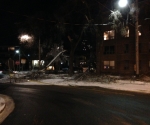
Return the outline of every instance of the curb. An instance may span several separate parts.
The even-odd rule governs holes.
[[[5,101],[1,96],[0,99],[0,113],[2,113],[6,105],[5,106]]]
[[[1,113],[0,114],[0,124],[8,117],[10,113],[14,110],[15,106],[13,99],[11,97],[1,94],[0,95],[0,104],[2,104],[2,106],[0,106]]]

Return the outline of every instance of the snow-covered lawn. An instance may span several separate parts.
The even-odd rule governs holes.
[[[146,82],[141,80],[141,81],[132,80],[128,79],[123,79],[118,76],[109,76],[113,78],[115,77],[117,79],[114,81],[112,80],[111,82],[111,79],[109,83],[107,80],[107,78],[103,78],[106,80],[102,81],[101,80],[101,76],[97,76],[93,75],[93,76],[88,74],[86,75],[80,74],[82,75],[76,74],[71,77],[67,74],[48,74],[46,78],[42,79],[34,80],[27,79],[23,82],[17,82],[12,84],[30,85],[51,85],[68,86],[94,86],[106,88],[120,90],[133,91],[137,92],[150,93],[150,82]],[[5,76],[5,78],[0,79],[0,82],[9,82],[9,77]]]

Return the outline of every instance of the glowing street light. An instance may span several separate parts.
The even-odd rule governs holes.
[[[21,44],[25,44],[26,47],[31,47],[33,44],[34,39],[33,35],[23,34],[22,34],[17,38],[19,39]]]
[[[33,40],[33,36],[27,35],[29,34],[23,34],[25,35],[20,35],[19,38],[20,42],[32,42]]]
[[[118,3],[118,4],[120,7],[124,7],[127,6],[128,2],[127,0],[120,0]]]
[[[19,50],[16,50],[16,53],[19,54],[20,53]]]
[[[136,7],[135,14],[135,47],[136,51],[135,49],[136,53],[135,51],[136,55],[135,53],[136,59],[135,58],[136,65],[133,67],[135,67],[136,73],[137,78],[139,75],[139,37],[138,26],[139,28],[138,21],[138,0],[135,0],[135,9]],[[126,0],[120,0],[118,3],[120,7],[125,7],[128,3],[128,1]]]
[[[25,41],[23,40],[28,41],[30,38],[31,40],[31,37],[27,35],[23,35],[22,37],[21,35],[21,41]]]

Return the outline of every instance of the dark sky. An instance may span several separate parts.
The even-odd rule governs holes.
[[[61,12],[67,5],[68,9],[71,2],[72,6],[76,0],[0,0],[0,45],[7,44],[11,44],[15,43],[19,41],[18,38],[17,26],[16,25],[21,22],[25,20],[36,13],[41,11],[49,14],[50,16],[54,14],[53,13]],[[113,8],[112,5],[113,2],[118,0],[90,0],[88,1],[92,1],[99,5],[100,8],[104,7],[105,8],[101,3],[107,3],[108,6],[106,8],[107,11]],[[69,7],[72,8],[72,7],[73,6]],[[95,10],[94,14],[96,12]],[[52,18],[51,18],[52,20],[54,19]],[[94,10],[94,5],[93,8]],[[92,4],[91,5],[92,7]]]
[[[20,23],[25,20],[29,17],[33,15],[38,12],[41,12],[48,13],[49,16],[53,16],[53,13],[55,13],[59,12],[61,16],[62,9],[63,11],[65,7],[69,8],[69,5],[73,4],[73,3],[78,0],[0,0],[0,44],[2,45],[9,44],[13,44],[20,41],[18,39],[17,24]],[[53,20],[53,17],[50,19]],[[71,6],[70,7],[72,10]],[[69,14],[69,11],[68,12]]]
[[[37,12],[41,12],[40,11],[44,12],[53,13],[54,9],[58,7],[57,4],[58,4],[57,1],[59,0],[1,0],[0,3],[0,44],[2,45],[9,44],[13,44],[17,42],[18,40],[17,24],[25,20],[29,17],[33,15]],[[61,3],[60,0],[59,2]]]
[[[51,17],[52,22],[54,20],[55,22],[55,19],[53,19],[53,14],[59,12],[61,16],[62,9],[63,11],[65,7],[69,8],[69,4],[72,3],[73,6],[73,3],[78,0],[0,0],[0,44],[10,44],[18,41],[18,39],[17,24],[20,23],[30,17],[39,12],[48,13],[49,17],[50,15]]]

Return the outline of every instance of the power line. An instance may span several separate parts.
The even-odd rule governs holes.
[[[14,15],[27,18],[33,18],[38,20],[41,21],[49,22],[54,23],[61,23],[61,22],[53,20],[50,20],[42,18],[37,17],[36,19],[36,17],[32,17],[28,15],[22,14],[21,14],[8,10],[1,9],[1,10]],[[87,24],[82,24],[78,23],[80,24],[74,23],[75,24],[72,23],[66,22],[62,24],[69,25],[77,25],[75,26],[82,25],[89,25]],[[96,1],[102,6],[103,6],[109,10],[107,7],[100,2]],[[75,4],[74,8],[76,6]],[[64,8],[64,7],[65,6],[61,7]],[[83,7],[82,10],[83,12]],[[95,3],[94,5],[96,5]],[[92,6],[93,6],[93,5],[92,4]],[[60,7],[60,9],[61,9],[61,8]],[[78,11],[79,11],[79,10],[78,9]]]

